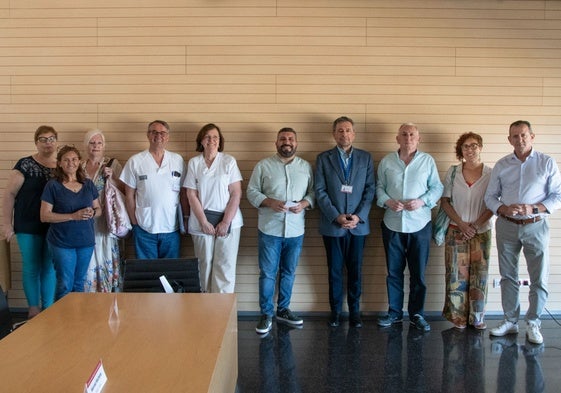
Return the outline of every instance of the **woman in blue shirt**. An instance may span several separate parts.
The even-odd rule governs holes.
[[[41,221],[51,223],[47,235],[47,241],[53,257],[57,279],[55,299],[58,300],[70,292],[83,292],[86,273],[95,243],[94,218],[102,214],[98,198],[98,192],[92,181],[88,179],[80,163],[81,159],[79,151],[74,146],[63,146],[57,154],[57,166],[55,170],[55,178],[47,183],[41,198]]]

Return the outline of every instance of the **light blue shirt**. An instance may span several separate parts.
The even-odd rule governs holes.
[[[434,159],[427,153],[417,151],[410,163],[406,165],[399,157],[399,152],[390,153],[383,158],[378,167],[378,180],[376,188],[377,198],[377,205],[386,209],[383,220],[385,225],[392,231],[406,233],[413,233],[422,229],[431,219],[431,210],[437,203],[441,196],[443,189]],[[385,204],[389,199],[404,201],[415,199],[421,199],[425,205],[413,211],[404,210],[396,212],[388,208]]]
[[[305,200],[310,204],[311,209],[314,205],[313,174],[311,164],[297,156],[286,165],[277,155],[259,161],[254,169],[247,187],[247,199],[254,207],[258,208],[258,229],[267,235],[288,238],[297,237],[303,235],[305,231],[305,209],[297,214],[290,212],[276,212],[270,208],[261,206],[262,202],[267,198],[290,202]]]
[[[337,147],[337,148],[339,155],[341,162],[342,160],[343,166],[343,172],[349,171],[349,166],[352,162],[352,156],[353,150],[352,146],[351,149],[349,153],[345,152],[346,151],[338,146]]]
[[[533,149],[524,162],[520,161],[513,152],[498,161],[492,170],[490,182],[485,195],[485,202],[488,208],[496,214],[501,205],[522,204],[535,204],[542,203],[550,214],[561,206],[561,178],[557,164],[554,159]],[[534,216],[533,215],[527,216],[516,216],[517,220]]]

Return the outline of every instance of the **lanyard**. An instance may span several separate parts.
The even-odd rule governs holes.
[[[345,165],[345,162],[339,153],[339,159],[344,175],[345,180],[345,184],[348,185],[350,184],[350,176],[352,165],[353,157],[352,155],[350,156],[348,161],[348,165]]]

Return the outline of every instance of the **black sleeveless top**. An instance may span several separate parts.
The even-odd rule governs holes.
[[[24,181],[15,198],[14,211],[14,232],[18,233],[46,235],[48,224],[40,222],[40,216],[41,195],[46,184],[53,176],[54,169],[49,168],[42,165],[29,156],[19,160],[13,168],[19,171],[24,177]]]

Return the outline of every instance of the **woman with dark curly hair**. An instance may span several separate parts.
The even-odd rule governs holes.
[[[491,244],[491,219],[493,215],[484,202],[484,196],[490,179],[491,169],[482,162],[480,156],[483,145],[482,137],[476,133],[470,132],[460,136],[456,143],[456,155],[461,164],[453,166],[448,170],[444,183],[444,190],[441,200],[441,206],[449,217],[450,222],[445,241],[446,286],[445,301],[443,316],[459,329],[464,329],[468,324],[478,329],[485,329],[484,315],[486,303],[489,259]]]

